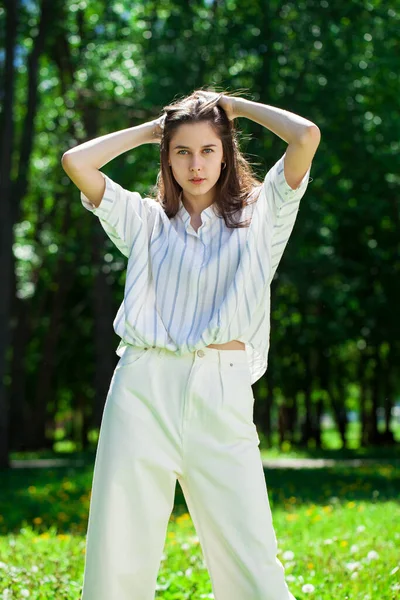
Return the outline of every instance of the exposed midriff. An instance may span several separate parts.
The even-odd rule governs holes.
[[[221,344],[211,344],[206,347],[215,348],[221,350],[245,350],[245,345],[243,342],[236,340]]]

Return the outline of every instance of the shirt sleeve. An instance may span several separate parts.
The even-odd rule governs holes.
[[[98,217],[101,224],[104,230],[108,236],[125,257],[129,257],[136,240],[151,231],[151,222],[154,216],[154,206],[156,202],[149,198],[142,198],[138,192],[132,192],[125,189],[105,174],[100,171],[106,183],[104,193],[99,205],[96,208],[82,192],[80,194],[81,202],[84,207]]]
[[[264,180],[263,185],[266,201],[267,220],[269,225],[271,250],[271,264],[272,262],[271,281],[272,281],[289,239],[299,210],[300,201],[304,194],[308,186],[311,167],[308,169],[299,186],[295,189],[291,188],[286,180],[284,172],[284,165],[285,153],[268,172]]]

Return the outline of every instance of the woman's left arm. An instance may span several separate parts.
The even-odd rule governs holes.
[[[300,184],[311,163],[320,142],[321,134],[317,125],[307,119],[288,111],[242,98],[223,96],[230,105],[234,117],[243,117],[248,118],[267,128],[288,143],[284,164],[284,172],[286,180],[292,189],[296,189]],[[223,106],[223,101],[219,104]]]

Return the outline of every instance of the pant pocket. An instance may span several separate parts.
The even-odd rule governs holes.
[[[149,405],[151,401],[149,397],[151,386],[149,374],[151,355],[151,349],[129,346],[121,357],[115,368],[110,387],[108,398],[108,403],[112,406],[116,405],[134,416],[137,422],[150,419],[151,415],[149,409]]]
[[[240,363],[229,365],[220,365],[220,376],[222,392],[222,400],[223,408],[234,427],[249,434],[259,442],[257,431],[253,420],[254,416],[254,401],[255,401],[251,384],[251,374],[250,369],[247,363]]]
[[[148,348],[133,346],[127,346],[123,354],[119,360],[116,366],[116,370],[120,369],[124,367],[132,365],[132,364],[142,360],[150,350]]]

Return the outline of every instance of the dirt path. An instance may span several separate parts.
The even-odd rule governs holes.
[[[391,464],[400,465],[400,459],[380,459],[376,458],[362,459],[335,459],[301,458],[275,458],[271,459],[263,459],[263,466],[268,469],[279,468],[306,469],[314,469],[339,466],[357,467],[378,464]],[[46,468],[69,467],[81,467],[88,463],[81,459],[59,459],[41,459],[19,460],[11,460],[11,468]]]

